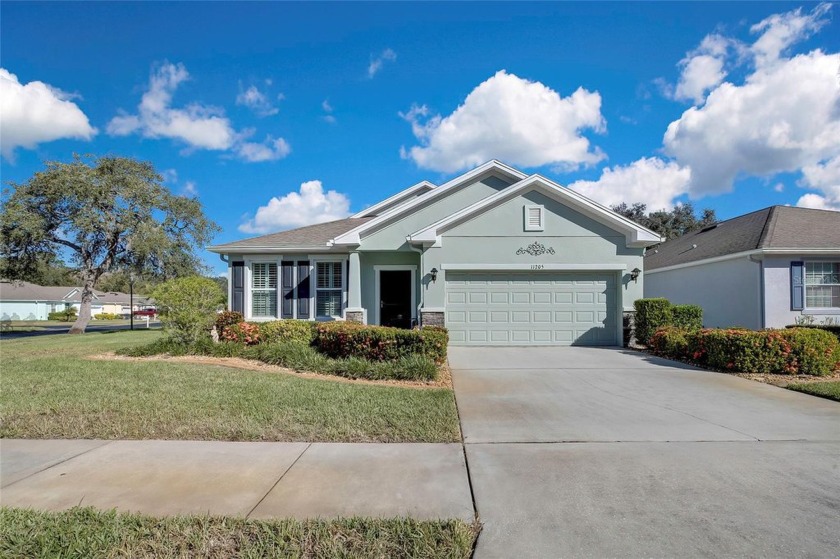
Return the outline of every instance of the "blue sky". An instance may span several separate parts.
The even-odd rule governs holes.
[[[2,3],[2,180],[23,181],[51,159],[67,160],[73,152],[126,155],[152,161],[174,192],[200,197],[208,215],[224,228],[216,243],[346,215],[424,179],[438,183],[494,156],[529,172],[538,172],[604,203],[644,201],[654,209],[689,200],[726,218],[778,203],[840,210],[840,34],[831,5],[810,3],[443,3],[345,4],[220,3]],[[208,252],[206,262],[221,271],[221,262]]]

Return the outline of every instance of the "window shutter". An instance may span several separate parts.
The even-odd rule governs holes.
[[[298,273],[297,298],[298,310],[297,315],[299,319],[308,319],[310,315],[310,283],[309,279],[310,273],[310,265],[308,261],[298,261]]]
[[[288,319],[293,318],[295,294],[294,291],[294,262],[284,261],[281,263],[282,273],[282,299],[281,318]]]
[[[244,313],[244,261],[234,261],[232,264],[232,299],[230,303],[230,310],[242,313]]]
[[[800,261],[791,262],[791,310],[804,310],[804,264]]]

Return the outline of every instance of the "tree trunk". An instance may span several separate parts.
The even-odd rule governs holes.
[[[78,318],[68,332],[70,334],[83,334],[91,318],[91,304],[93,297],[93,281],[89,279],[85,280],[82,290],[81,303]]]

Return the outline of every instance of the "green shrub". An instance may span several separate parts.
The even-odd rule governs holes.
[[[809,324],[803,324],[799,325],[792,325],[786,326],[787,329],[791,329],[795,328],[800,329],[811,329],[822,330],[828,332],[832,334],[840,341],[840,325]]]
[[[113,313],[100,313],[96,315],[95,314],[94,319],[97,320],[117,320],[122,318],[121,315]]]
[[[794,328],[782,331],[781,335],[787,340],[791,348],[792,365],[799,374],[806,374],[820,376],[827,376],[840,366],[840,343],[834,335],[821,329]]]
[[[287,319],[261,323],[260,330],[264,343],[271,343],[291,341],[309,345],[313,343],[316,333],[316,323],[304,320],[295,320]]]
[[[62,321],[66,322],[75,321],[77,317],[77,312],[76,308],[71,306],[63,310],[54,312],[48,313],[48,320],[57,321]]]
[[[770,330],[756,331],[736,329],[711,329],[701,331],[702,346],[705,350],[707,364],[714,368],[751,373],[778,374],[795,372],[790,359],[791,345],[778,331]]]
[[[260,323],[252,322],[241,322],[229,326],[225,326],[219,334],[220,341],[236,342],[245,345],[256,345],[262,341],[261,328]]]
[[[698,305],[682,304],[671,306],[671,312],[672,316],[670,324],[675,327],[690,331],[695,330],[700,330],[703,326],[703,309]]]
[[[244,316],[239,311],[229,311],[225,310],[217,314],[215,320],[215,325],[218,333],[221,334],[225,327],[244,322]]]
[[[191,343],[208,336],[216,318],[216,314],[225,300],[225,296],[217,282],[208,278],[194,276],[168,280],[157,287],[150,296],[155,300],[160,319],[164,330],[171,339],[184,343]]]
[[[689,339],[690,331],[685,329],[672,326],[667,326],[656,331],[649,341],[649,348],[656,354],[676,359],[680,359],[689,358]]]
[[[410,355],[422,355],[430,358],[437,363],[443,363],[446,358],[446,351],[448,340],[448,333],[445,329],[437,327],[426,327],[421,329],[407,330],[396,328],[376,326],[369,326],[351,322],[336,321],[320,323],[316,326],[317,332],[314,343],[318,350],[333,358],[357,357],[373,361],[392,361]]]
[[[634,304],[636,312],[635,316],[636,330],[636,336],[639,341],[646,345],[649,343],[650,339],[657,330],[671,324],[672,314],[672,305],[667,299],[662,298],[637,299]]]

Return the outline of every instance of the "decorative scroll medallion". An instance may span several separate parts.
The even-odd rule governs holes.
[[[539,256],[545,254],[555,255],[555,250],[551,247],[546,247],[542,244],[536,241],[525,248],[519,248],[516,252],[517,255],[521,255],[528,254],[532,256]]]

